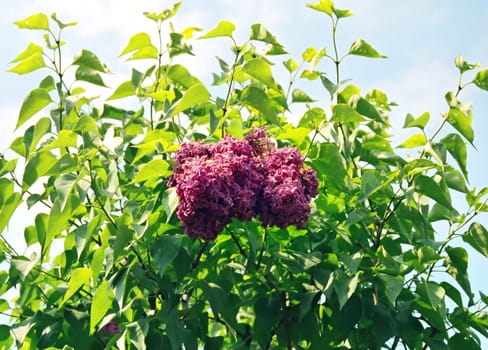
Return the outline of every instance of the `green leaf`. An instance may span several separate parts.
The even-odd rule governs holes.
[[[306,92],[300,89],[297,88],[292,91],[292,102],[305,103],[310,103],[316,101],[310,97]]]
[[[40,46],[34,43],[30,43],[29,46],[10,62],[10,63],[14,63],[22,61],[32,56],[40,54],[42,55],[43,53],[43,48]]]
[[[208,101],[210,96],[208,91],[206,87],[202,84],[198,84],[191,86],[188,90],[178,102],[174,107],[174,109],[168,113],[169,117],[173,116],[190,108],[198,104]]]
[[[333,2],[330,0],[320,0],[319,3],[311,4],[307,4],[307,7],[311,8],[317,11],[325,13],[331,17],[332,17],[333,9]]]
[[[33,130],[32,139],[30,143],[28,152],[29,154],[33,152],[41,138],[51,131],[51,121],[48,117],[43,117],[38,120]]]
[[[158,13],[153,12],[151,13],[147,12],[143,12],[144,16],[154,21],[158,22],[158,21],[162,22],[174,16],[177,12],[182,3],[181,2],[177,2],[173,5],[173,9],[165,9]]]
[[[132,52],[132,55],[129,59],[133,60],[138,59],[158,59],[158,51],[154,45],[152,44],[150,36],[146,33],[137,33],[130,38],[129,42],[119,56],[125,55]]]
[[[484,90],[488,90],[488,70],[485,69],[478,72],[477,73],[473,81],[474,84],[480,88]]]
[[[317,51],[315,47],[309,47],[302,53],[302,57],[303,61],[307,62],[311,62]]]
[[[400,148],[413,148],[421,146],[424,146],[427,142],[427,140],[425,134],[415,134],[408,138],[408,139],[398,146]]]
[[[367,198],[367,197],[376,192],[383,186],[383,182],[380,181],[373,171],[364,171],[361,177],[361,194],[360,198],[363,199]]]
[[[86,66],[79,66],[75,72],[75,76],[76,80],[81,81],[85,81],[93,84],[98,86],[107,87],[98,71],[90,68]]]
[[[171,188],[166,189],[164,193],[163,192],[162,203],[163,207],[167,217],[166,222],[169,222],[178,205],[178,198],[175,187],[171,187]]]
[[[63,209],[61,206],[61,202],[59,198],[56,199],[50,211],[49,216],[47,230],[46,245],[46,249],[48,249],[53,239],[59,234],[63,231],[69,229],[70,225],[70,221],[72,217],[72,212],[80,203],[78,198],[71,196],[69,200],[68,199]]]
[[[430,118],[430,114],[429,112],[425,112],[417,118],[416,119],[409,113],[407,114],[403,128],[419,127],[423,131]]]
[[[362,39],[357,39],[351,46],[349,50],[349,54],[354,55],[367,57],[372,58],[386,58],[388,57],[379,53],[368,43]]]
[[[474,132],[471,125],[473,120],[460,110],[456,108],[450,108],[447,116],[447,120],[455,129],[459,131],[462,136],[463,136],[472,144],[474,140]]]
[[[176,83],[182,86],[187,89],[194,85],[199,84],[203,83],[198,79],[189,73],[189,72],[185,66],[178,64],[176,64],[169,67],[167,74],[168,77]]]
[[[342,156],[338,146],[334,143],[321,143],[316,154],[311,152],[310,157],[312,160],[312,167],[318,172],[319,176],[325,177],[325,183],[330,184],[327,186],[333,186],[338,189],[342,189],[344,185],[344,178],[346,175],[346,170]]]
[[[455,57],[455,64],[458,69],[459,69],[461,74],[462,74],[467,71],[474,69],[480,66],[480,64],[479,63],[471,64],[464,60],[465,59],[461,56],[459,55]]]
[[[59,20],[57,17],[56,13],[52,13],[51,17],[58,25],[60,29],[63,29],[70,26],[74,26],[77,25],[77,22],[74,21],[65,23]]]
[[[179,252],[182,242],[183,235],[165,235],[160,236],[154,244],[152,248],[154,259],[158,267],[158,273],[162,276],[165,272],[170,263],[175,259]]]
[[[49,21],[48,17],[44,14],[43,13],[39,13],[30,16],[24,19],[19,21],[15,21],[14,24],[18,26],[19,29],[25,29],[44,30],[48,31],[49,29]]]
[[[439,221],[441,220],[454,221],[459,215],[458,211],[453,208],[454,209],[449,209],[437,203],[435,203],[431,210],[429,212],[428,216],[428,220],[431,222]]]
[[[90,308],[90,336],[94,333],[96,329],[96,325],[100,322],[110,308],[111,306],[111,289],[108,285],[107,280],[103,280],[99,285],[94,295]]]
[[[76,155],[71,153],[67,153],[60,158],[48,169],[44,175],[49,176],[53,175],[55,176],[59,176],[62,174],[67,173],[78,170],[78,159]]]
[[[353,16],[353,14],[350,10],[346,9],[338,9],[334,7],[336,6],[332,6],[332,10],[334,14],[335,14],[338,19]]]
[[[343,307],[355,292],[357,287],[359,283],[359,274],[357,273],[351,278],[347,276],[344,272],[340,271],[334,284],[334,289],[337,295],[339,303],[339,308],[342,309]]]
[[[468,178],[467,167],[467,151],[466,144],[458,134],[450,133],[440,140],[440,142],[445,145],[447,150],[456,161],[465,177]]]
[[[275,110],[272,105],[270,100],[267,95],[262,89],[255,86],[247,86],[243,91],[241,97],[241,102],[245,105],[250,106],[256,109],[261,113],[262,113],[265,119],[272,124],[278,124],[277,116]]]
[[[102,72],[104,73],[108,71],[106,65],[102,63],[96,55],[92,52],[88,50],[84,49],[74,57],[73,65],[77,65],[81,67],[85,67],[95,71]]]
[[[56,190],[60,203],[60,207],[62,211],[65,206],[70,193],[73,187],[77,183],[77,179],[76,175],[72,174],[63,174],[56,178],[54,182],[54,187]]]
[[[295,127],[287,129],[285,131],[277,135],[275,139],[280,140],[284,139],[292,141],[293,144],[297,147],[298,147],[305,141],[306,137],[310,134],[311,130],[311,129],[303,127]]]
[[[387,274],[381,273],[379,273],[378,276],[383,282],[384,283],[385,291],[386,296],[392,305],[396,305],[396,301],[398,297],[403,289],[403,280],[399,277],[395,277]]]
[[[448,165],[446,165],[444,169],[444,178],[446,183],[448,187],[460,192],[465,193],[467,193],[469,190],[467,186],[465,178],[461,174],[461,173],[454,168]]]
[[[446,292],[446,295],[452,300],[459,306],[463,307],[463,302],[461,294],[459,290],[450,284],[444,281],[445,282],[441,282],[441,286],[443,287]]]
[[[14,192],[0,205],[0,233],[2,233],[4,229],[8,226],[10,219],[13,214],[18,206],[22,203],[22,197],[20,193]]]
[[[89,268],[81,267],[76,269],[71,273],[71,277],[68,283],[68,287],[63,299],[62,304],[69,300],[75,293],[85,285],[89,284],[91,276],[91,272]]]
[[[169,166],[168,162],[162,159],[152,159],[152,160],[144,164],[139,171],[132,181],[134,183],[140,182],[152,179],[156,179],[166,177],[172,174],[172,170],[168,170]]]
[[[37,70],[47,66],[46,65],[42,53],[35,53],[30,56],[24,59],[18,64],[14,67],[6,71],[16,73],[20,75],[26,74]]]
[[[0,177],[9,172],[11,172],[15,170],[17,163],[17,158],[15,158],[5,162],[0,161]]]
[[[488,257],[488,232],[482,224],[476,222],[471,224],[467,232],[463,236],[463,240],[480,253],[486,257]]]
[[[21,107],[16,127],[17,128],[20,126],[33,116],[40,111],[50,103],[53,102],[49,94],[46,90],[38,88],[31,91],[27,97],[24,100]]]
[[[35,313],[33,317],[28,318],[12,325],[11,332],[12,336],[15,340],[19,349],[25,345],[25,339],[29,333],[32,328],[38,324],[39,320],[39,313]]]
[[[298,69],[299,68],[299,64],[293,59],[291,58],[286,61],[283,62],[283,64],[288,71],[288,72],[292,73]]]
[[[243,68],[243,72],[260,81],[269,87],[277,89],[277,86],[273,77],[271,68],[268,62],[263,59],[259,58],[253,58],[246,63]]]
[[[442,307],[444,303],[445,291],[443,287],[437,283],[424,280],[423,285],[429,301],[431,306],[434,310],[438,310]]]
[[[199,39],[213,38],[218,37],[232,37],[232,35],[235,29],[236,29],[235,25],[231,22],[224,20],[220,22],[219,22],[217,26],[205,34],[201,36],[200,37]]]
[[[299,125],[300,126],[305,127],[311,129],[319,129],[320,125],[326,121],[326,115],[323,109],[319,107],[315,107],[307,110],[304,114],[300,120]]]
[[[337,104],[332,107],[333,113],[331,120],[335,122],[350,123],[360,122],[366,119],[348,105],[341,103]]]
[[[331,97],[332,98],[340,87],[340,84],[336,84],[326,77],[325,74],[320,74],[320,77],[322,85],[324,86],[329,93]]]
[[[429,197],[449,209],[452,208],[451,204],[451,200],[448,192],[442,189],[440,185],[435,181],[431,178],[427,176],[419,174],[415,177],[414,184],[415,191],[428,197]]]
[[[272,332],[276,324],[280,320],[281,310],[280,303],[279,299],[272,295],[268,297],[262,297],[257,300],[254,305],[255,319],[253,327],[253,333],[257,342],[261,345],[262,348],[266,348],[269,340],[272,335]]]
[[[275,36],[270,33],[262,24],[253,24],[251,27],[251,31],[250,40],[255,40],[264,42],[273,46],[275,46],[284,49],[282,44],[278,42],[278,41]]]
[[[445,262],[447,268],[447,272],[456,280],[466,293],[471,300],[473,296],[468,275],[468,253],[464,248],[460,247],[451,247],[447,246],[446,250],[448,257]]]
[[[34,182],[42,176],[44,176],[47,172],[57,160],[57,159],[51,152],[47,151],[40,151],[42,152],[35,153],[31,159],[27,162],[23,176],[22,186],[24,190],[28,189]]]
[[[133,81],[127,81],[122,83],[115,89],[115,90],[113,94],[107,99],[109,100],[113,100],[131,96],[134,96],[136,93],[136,91],[132,82]]]

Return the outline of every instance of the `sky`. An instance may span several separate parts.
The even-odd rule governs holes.
[[[358,57],[348,57],[342,65],[342,78],[349,78],[365,92],[375,88],[385,91],[391,100],[399,104],[390,115],[394,132],[403,137],[408,134],[401,130],[406,113],[412,113],[415,117],[429,110],[432,120],[440,122],[440,113],[446,110],[445,93],[457,87],[458,72],[453,63],[455,55],[462,55],[469,63],[480,62],[484,68],[488,68],[488,36],[486,32],[486,19],[488,15],[488,4],[485,0],[457,1],[412,0],[408,1],[374,0],[336,0],[336,7],[350,9],[355,16],[341,21],[338,31],[339,51],[347,51],[352,42],[359,38],[364,39],[389,58],[384,60],[375,60]],[[94,51],[109,67],[113,73],[108,79],[114,86],[126,78],[130,65],[118,56],[132,35],[142,31],[154,33],[154,25],[141,14],[145,11],[158,11],[172,6],[174,2],[149,0],[88,0],[82,1],[60,0],[2,0],[0,7],[0,142],[0,152],[4,152],[10,143],[23,130],[13,133],[21,103],[30,90],[35,87],[44,75],[36,74],[20,77],[4,71],[10,68],[9,62],[32,41],[42,41],[41,35],[31,31],[20,31],[11,23],[38,12],[49,14],[55,12],[62,21],[78,21],[79,25],[65,31],[66,55],[72,55],[84,48]],[[192,25],[208,30],[224,19],[233,22],[237,28],[235,34],[239,43],[248,39],[251,23],[261,23],[278,38],[294,58],[299,59],[302,52],[309,46],[331,48],[330,21],[325,15],[307,8],[306,4],[315,0],[186,0],[172,21],[177,31]],[[488,129],[488,92],[470,86],[461,93],[460,100],[473,102],[474,112],[475,148],[469,148],[468,169],[471,185],[479,189],[488,185],[488,178],[484,175],[488,158],[488,138],[484,134]],[[211,73],[219,68],[214,56],[228,55],[230,43],[223,38],[195,42],[193,46],[196,56],[184,62],[193,74],[206,82],[211,82]],[[473,289],[488,292],[488,280],[482,277],[488,268],[488,261],[476,252],[470,252],[469,270],[473,283]],[[18,214],[6,235],[15,242],[22,235],[25,218]],[[319,85],[310,93],[317,99],[328,97]],[[477,218],[488,228],[488,214]],[[331,67],[324,65],[319,68],[333,75]]]

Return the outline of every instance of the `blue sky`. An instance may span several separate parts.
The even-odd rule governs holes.
[[[488,3],[484,0],[464,2],[452,0],[438,1],[417,0],[405,1],[377,0],[345,1],[337,0],[336,5],[340,8],[349,8],[356,16],[342,20],[339,29],[339,49],[344,52],[355,39],[363,38],[388,57],[385,61],[351,57],[345,60],[342,69],[342,78],[349,78],[365,92],[374,87],[384,91],[400,106],[393,110],[390,117],[395,131],[404,136],[405,132],[400,130],[407,111],[417,116],[426,111],[431,112],[431,119],[440,122],[440,112],[446,110],[445,93],[456,88],[458,75],[453,63],[455,55],[462,55],[470,62],[479,62],[488,69],[488,36],[486,32],[486,20],[488,16]],[[154,32],[154,28],[142,15],[142,11],[156,11],[172,6],[173,2],[148,0],[92,0],[80,1],[58,0],[2,0],[0,15],[0,68],[1,90],[0,97],[0,153],[4,151],[14,136],[14,127],[22,100],[37,83],[43,74],[21,77],[3,71],[9,68],[8,62],[27,46],[29,42],[43,40],[37,32],[18,31],[12,22],[37,12],[57,13],[59,18],[66,21],[77,20],[78,26],[66,31],[67,55],[73,55],[83,47],[96,52],[115,74],[108,79],[115,85],[124,79],[130,66],[117,57],[126,44],[130,36],[141,31]],[[177,30],[192,25],[209,30],[223,19],[232,21],[237,25],[236,35],[238,40],[246,41],[251,23],[263,23],[283,44],[297,60],[305,48],[311,46],[331,48],[330,33],[330,22],[326,16],[307,8],[306,3],[315,1],[291,0],[186,0],[173,21]],[[464,101],[473,101],[474,108],[475,149],[470,148],[468,162],[471,185],[481,188],[488,185],[488,177],[484,176],[488,157],[488,139],[484,134],[488,129],[488,93],[471,86],[459,96]],[[217,71],[216,55],[228,55],[229,44],[224,38],[195,42],[194,47],[197,56],[185,62],[193,73],[205,81],[210,81],[212,71]],[[474,284],[474,289],[488,291],[488,281],[481,277],[488,268],[488,261],[473,251],[470,255],[470,271]],[[7,233],[9,237],[22,236],[25,219],[19,214]],[[312,94],[316,98],[328,98],[318,83]],[[488,228],[488,214],[477,218]],[[331,66],[323,65],[320,70],[332,72]]]

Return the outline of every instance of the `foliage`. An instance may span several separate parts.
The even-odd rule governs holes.
[[[298,60],[289,56],[283,44],[261,24],[252,25],[248,41],[238,44],[233,36],[235,25],[225,20],[198,38],[231,42],[232,63],[218,57],[221,71],[213,74],[213,87],[207,86],[178,61],[181,55],[191,55],[196,27],[177,32],[168,20],[177,13],[180,3],[161,12],[143,14],[155,24],[156,41],[149,33],[136,33],[120,54],[130,61],[143,59],[145,70],[132,69],[131,76],[103,100],[92,98],[89,85],[105,87],[106,65],[92,52],[84,49],[69,62],[63,52],[62,34],[76,23],[64,23],[54,15],[36,14],[15,23],[19,28],[39,31],[46,36],[43,45],[32,43],[12,61],[11,72],[23,75],[39,70],[47,74],[23,101],[16,125],[26,131],[9,146],[16,157],[0,159],[0,232],[4,231],[21,202],[36,212],[35,219],[24,228],[24,239],[32,255],[20,255],[3,236],[1,241],[0,312],[10,315],[12,321],[0,326],[0,348],[48,349],[243,349],[250,348],[325,349],[394,349],[401,345],[408,349],[480,349],[480,336],[488,337],[487,296],[471,289],[466,244],[488,258],[488,230],[473,219],[487,209],[488,187],[478,190],[468,187],[467,150],[474,142],[471,106],[460,100],[460,93],[469,84],[488,90],[488,71],[457,56],[455,64],[459,71],[459,85],[445,95],[448,106],[434,132],[428,135],[427,126],[437,124],[426,114],[405,117],[404,127],[413,134],[393,148],[389,113],[395,104],[379,89],[362,94],[359,87],[340,80],[340,62],[353,56],[385,58],[362,38],[353,43],[344,55],[337,51],[336,32],[340,21],[352,15],[350,11],[337,8],[328,0],[308,5],[332,22],[332,48],[307,48]],[[167,182],[175,164],[174,153],[184,141],[202,141],[212,145],[228,134],[241,139],[254,127],[265,127],[279,147],[296,146],[321,181],[308,223],[303,228],[264,226],[257,220],[242,222],[234,218],[214,240],[190,239],[176,218],[177,194]],[[300,87],[302,81],[319,84],[330,94],[330,101],[316,100]],[[282,62],[291,78],[283,84],[275,77],[276,62]],[[336,72],[329,75],[320,70],[322,59],[332,61]],[[466,83],[466,73],[475,77]],[[122,99],[132,107],[117,103]]]

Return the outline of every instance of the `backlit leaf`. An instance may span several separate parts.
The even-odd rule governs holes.
[[[189,73],[189,72],[185,66],[178,64],[170,66],[168,70],[167,75],[170,79],[187,89],[196,84],[202,84],[200,80]]]
[[[444,191],[439,184],[430,177],[420,174],[415,177],[414,184],[415,191],[428,197],[429,197],[447,208],[452,208],[451,204],[451,200],[448,192]]]
[[[485,69],[478,72],[477,73],[473,81],[475,85],[484,90],[488,90],[488,70]]]
[[[331,120],[335,122],[351,123],[364,121],[366,119],[348,105],[346,104],[340,103],[333,106],[333,114]]]
[[[107,72],[107,68],[105,64],[103,64],[95,54],[88,50],[84,49],[74,57],[73,65],[76,65],[85,67],[95,71],[102,72]]]
[[[208,101],[210,96],[208,91],[206,87],[202,84],[198,84],[191,86],[188,90],[178,102],[174,108],[169,114],[169,116],[173,116],[190,108],[198,104]]]
[[[270,33],[262,24],[253,24],[251,27],[251,34],[250,39],[264,42],[273,46],[275,46],[283,48],[282,44],[278,42],[278,41],[275,36]]]
[[[94,295],[90,308],[90,334],[93,334],[95,332],[96,326],[102,319],[110,308],[111,306],[111,295],[107,280],[103,280],[99,285]]]
[[[20,75],[29,73],[37,70],[42,68],[46,66],[42,53],[34,53],[34,54],[24,59],[14,67],[6,71],[16,73]]]
[[[14,24],[18,26],[21,29],[26,29],[49,30],[49,21],[48,17],[44,14],[43,13],[39,13],[30,16],[24,19],[19,21],[15,21]]]
[[[471,299],[473,296],[469,279],[468,274],[468,253],[464,248],[460,247],[451,247],[447,246],[446,250],[448,257],[446,261],[447,272],[458,282],[469,297]]]
[[[23,176],[23,186],[24,190],[28,188],[38,179],[42,176],[44,176],[47,172],[57,160],[57,159],[51,152],[47,151],[41,151],[41,152],[34,154],[32,158],[27,162]]]
[[[144,164],[139,171],[132,181],[134,183],[140,182],[152,179],[158,178],[162,178],[171,175],[172,171],[168,170],[169,166],[169,163],[162,159],[152,159],[152,160]]]
[[[79,66],[75,73],[75,78],[79,81],[85,81],[99,86],[106,87],[106,86],[99,72],[86,66]]]
[[[486,257],[488,257],[488,232],[484,226],[476,222],[471,224],[467,232],[463,236],[463,240],[469,244],[480,253]]]
[[[130,38],[129,42],[122,52],[121,52],[119,56],[122,56],[132,52],[134,54],[128,59],[134,59],[157,58],[158,54],[158,51],[154,45],[152,44],[150,36],[146,33],[137,33]]]
[[[368,43],[362,39],[357,39],[351,46],[349,50],[349,54],[354,55],[362,56],[372,58],[386,58],[388,57],[379,53]]]
[[[212,38],[217,37],[232,37],[232,35],[236,27],[233,23],[225,20],[219,22],[217,26],[205,34],[201,36],[200,35],[200,39]]]
[[[10,63],[14,63],[22,61],[34,55],[41,54],[42,56],[43,51],[42,47],[34,43],[30,43],[29,46],[10,62]]]
[[[468,177],[467,168],[467,153],[466,144],[458,134],[450,133],[440,140],[440,142],[445,145],[448,151],[458,164],[462,172],[466,178]]]
[[[9,223],[9,221],[16,209],[22,202],[22,197],[20,193],[15,192],[8,197],[0,207],[0,233],[2,233]]]
[[[241,102],[246,105],[250,106],[256,109],[263,114],[264,118],[273,124],[277,124],[278,120],[277,119],[276,113],[268,97],[264,91],[260,88],[253,86],[247,86],[243,91],[241,97]]]
[[[297,88],[292,91],[292,102],[304,103],[308,103],[316,101],[310,97],[306,92],[300,89]]]
[[[330,16],[332,17],[333,9],[333,2],[330,0],[320,0],[319,3],[311,4],[307,4],[307,7],[309,7],[317,11],[325,13]]]
[[[17,128],[53,101],[52,100],[49,94],[46,90],[38,88],[31,91],[27,97],[24,100],[21,107],[16,128]]]
[[[408,139],[398,146],[400,148],[413,148],[426,145],[427,140],[425,134],[415,134],[408,138]]]
[[[68,283],[68,287],[62,302],[63,304],[71,298],[79,289],[90,283],[91,273],[90,269],[83,267],[79,267],[72,271],[71,277]]]
[[[115,90],[112,95],[107,99],[109,100],[113,100],[131,96],[134,96],[136,93],[136,91],[133,84],[132,85],[132,81],[128,81],[121,83]]]
[[[256,79],[260,81],[269,87],[273,88],[277,88],[275,81],[273,77],[270,65],[264,60],[260,58],[253,58],[246,63],[243,68],[243,71],[251,76]]]
[[[417,118],[415,119],[409,112],[406,117],[405,122],[403,127],[406,128],[417,127],[423,130],[427,124],[430,118],[430,114],[429,112],[425,112]]]
[[[459,131],[462,136],[463,136],[472,144],[474,140],[474,132],[471,125],[473,120],[460,110],[456,108],[451,108],[448,113],[447,120],[455,129]]]

